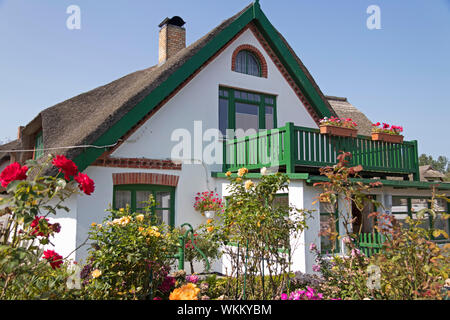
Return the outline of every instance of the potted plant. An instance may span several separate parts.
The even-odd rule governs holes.
[[[401,135],[402,130],[404,129],[400,126],[390,125],[386,123],[383,123],[381,127],[380,122],[376,122],[378,123],[372,124],[372,140],[375,141],[381,141],[393,143],[403,143],[403,135]]]
[[[337,136],[350,137],[357,137],[357,124],[350,118],[344,118],[332,117],[328,118],[326,117],[321,119],[319,129],[321,134],[325,134]]]
[[[211,191],[206,191],[202,193],[198,192],[195,198],[195,202],[194,206],[195,210],[199,211],[202,215],[209,219],[213,218],[217,212],[223,209],[222,199],[218,197],[218,194]]]

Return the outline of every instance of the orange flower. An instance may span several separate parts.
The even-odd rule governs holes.
[[[214,227],[212,226],[208,227],[207,226],[207,231],[210,232],[214,230]]]
[[[229,171],[227,171],[226,174],[227,177],[230,177],[232,173]]]
[[[208,224],[212,223],[213,219],[207,219],[206,223]]]
[[[179,288],[177,288],[170,293],[169,300],[198,300],[198,294],[200,293],[200,289],[196,285],[192,283],[188,283]]]

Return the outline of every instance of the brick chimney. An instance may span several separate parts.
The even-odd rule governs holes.
[[[164,63],[168,59],[186,47],[186,30],[182,27],[185,23],[182,18],[178,16],[173,17],[164,19],[159,25],[160,29],[159,34],[159,64]]]

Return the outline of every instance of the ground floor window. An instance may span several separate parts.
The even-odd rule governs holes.
[[[334,207],[331,203],[321,202],[320,203],[320,246],[322,254],[333,253],[339,253],[339,243],[338,239],[334,240],[330,240],[330,234],[335,233],[339,234],[339,224],[337,203]]]
[[[155,185],[119,185],[114,186],[113,205],[114,209],[125,208],[128,204],[132,212],[144,212],[145,203],[149,198],[152,195],[157,205],[150,210],[157,221],[166,223],[171,226],[174,226],[175,221],[174,211],[175,189],[174,187]]]
[[[431,198],[427,197],[399,196],[392,196],[392,213],[398,222],[403,226],[407,226],[405,221],[407,217],[417,218],[417,214],[421,209],[431,208]],[[448,212],[448,205],[446,201],[439,198],[435,200],[434,208],[437,213],[437,217],[434,219],[430,214],[425,214],[422,224],[420,226],[425,229],[441,229],[448,233],[450,232],[450,228],[448,219],[442,219],[442,214]],[[444,236],[440,236],[434,240],[445,240]]]

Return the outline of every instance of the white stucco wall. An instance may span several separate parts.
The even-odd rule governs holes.
[[[218,91],[220,85],[252,91],[268,93],[277,96],[277,117],[278,127],[282,126],[287,122],[293,122],[297,125],[316,128],[317,126],[296,95],[249,29],[240,36],[200,72],[153,116],[113,153],[112,157],[143,157],[155,159],[165,159],[170,157],[172,149],[178,142],[170,142],[172,133],[177,129],[186,129],[194,135],[194,121],[201,121],[203,131],[212,128],[218,128]],[[249,44],[257,48],[265,57],[268,67],[268,78],[257,77],[239,73],[231,70],[232,53],[241,44]],[[191,158],[202,159],[202,154],[191,151]],[[221,170],[220,166],[213,166],[214,170]],[[191,148],[194,149],[194,141]],[[205,142],[204,146],[210,143]]]

